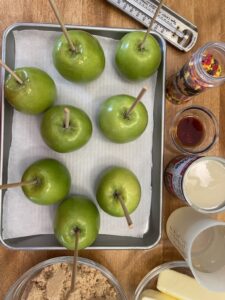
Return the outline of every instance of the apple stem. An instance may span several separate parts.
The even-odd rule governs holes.
[[[0,60],[0,65],[13,76],[18,83],[22,85],[24,83],[18,76],[14,71],[5,64],[3,63],[1,59]]]
[[[67,107],[65,108],[64,109],[64,126],[67,130],[69,128],[70,120],[70,111]]]
[[[62,18],[55,4],[54,0],[49,0],[49,2],[58,21],[66,38],[71,50],[71,51],[76,52],[76,48],[73,43],[69,36],[68,32],[62,20]]]
[[[141,100],[147,90],[147,87],[143,87],[139,94],[138,95],[136,99],[128,110],[127,112],[126,110],[125,117],[128,118],[129,116],[129,115],[133,110],[136,106]]]
[[[14,188],[23,186],[27,185],[36,184],[38,182],[36,178],[35,180],[31,181],[26,181],[14,183],[0,185],[0,190],[4,190],[10,188]]]
[[[160,2],[154,14],[153,18],[152,18],[148,28],[146,32],[142,42],[141,43],[139,47],[141,51],[142,50],[144,49],[144,45],[146,41],[148,34],[149,34],[156,19],[163,4],[163,1],[165,0],[160,0]]]
[[[124,200],[122,196],[118,193],[116,193],[116,197],[119,201],[121,205],[124,212],[124,214],[126,218],[127,223],[129,228],[132,229],[133,227],[133,222],[130,216],[127,208],[124,202]]]
[[[74,230],[75,238],[75,245],[74,249],[73,264],[72,272],[71,283],[71,287],[70,289],[71,293],[75,291],[76,278],[77,274],[77,263],[78,253],[78,249],[80,234],[80,230],[77,226]]]

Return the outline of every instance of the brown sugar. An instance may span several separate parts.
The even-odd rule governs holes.
[[[23,293],[21,300],[98,300],[102,299],[115,300],[120,300],[115,289],[104,275],[98,270],[94,268],[84,265],[78,265],[78,269],[76,281],[76,288],[74,292],[70,293],[71,278],[72,270],[72,265],[65,263],[58,263],[44,268],[44,269],[29,282]]]

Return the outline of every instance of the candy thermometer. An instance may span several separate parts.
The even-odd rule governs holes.
[[[195,44],[197,40],[198,34],[197,27],[193,24],[179,15],[169,8],[167,6],[163,5],[155,22],[152,29],[160,34],[170,43],[179,49],[183,51],[187,52],[192,49]],[[153,17],[158,5],[158,1],[154,0],[106,0],[129,15],[142,24],[148,27],[152,18]]]

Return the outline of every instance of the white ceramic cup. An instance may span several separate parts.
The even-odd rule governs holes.
[[[194,210],[190,207],[184,207],[176,210],[171,214],[167,222],[166,228],[168,237],[173,244],[184,258],[188,264],[196,280],[203,286],[213,291],[220,292],[225,292],[225,222],[221,222],[210,218],[209,217]]]

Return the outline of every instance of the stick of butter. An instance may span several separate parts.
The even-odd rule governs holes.
[[[173,297],[169,296],[157,291],[149,289],[148,289],[144,291],[140,296],[139,300],[177,300]]]
[[[225,293],[219,293],[211,291],[203,287],[193,278],[175,271],[171,270],[166,270],[161,272],[158,278],[157,289],[164,293],[174,297],[180,300],[225,300]]]

